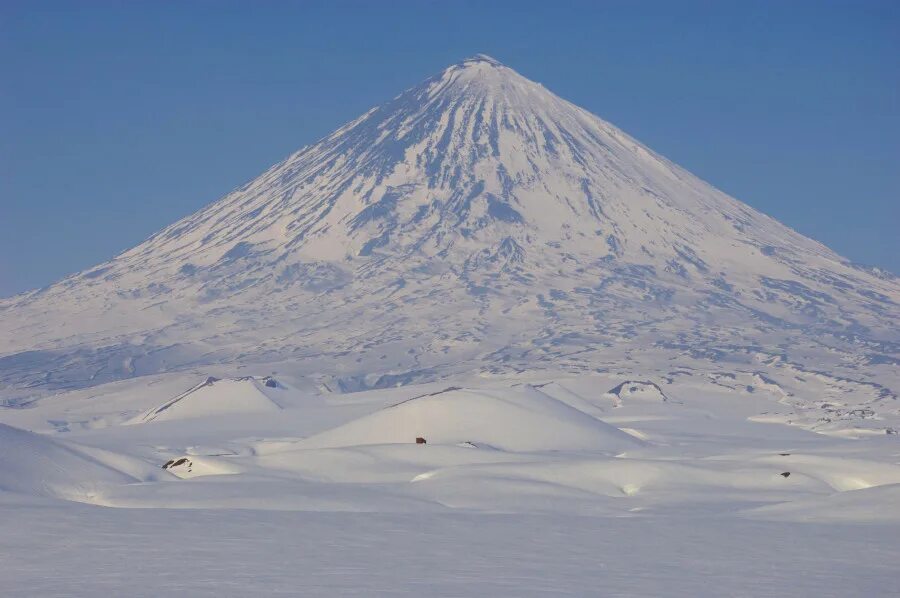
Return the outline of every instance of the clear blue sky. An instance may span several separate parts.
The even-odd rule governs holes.
[[[0,297],[40,286],[109,258],[250,179],[281,158],[449,64],[483,51],[611,122],[727,192],[859,262],[900,270],[900,2],[637,2],[525,2],[387,2],[91,2],[50,3],[2,1],[0,11]]]

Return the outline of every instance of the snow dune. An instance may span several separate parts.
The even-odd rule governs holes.
[[[83,447],[6,425],[0,423],[0,491],[36,496],[58,498],[80,502],[97,502],[105,489],[143,481],[169,478],[168,474],[159,471],[144,462],[98,449]]]
[[[616,428],[580,411],[529,386],[521,386],[503,391],[455,389],[411,399],[313,436],[299,445],[304,448],[321,448],[379,444],[414,443],[420,437],[430,444],[448,444],[469,443],[510,451],[545,451],[549,450],[621,452],[642,445],[641,441]]]
[[[167,586],[162,573],[142,579],[136,595],[209,589],[208,595],[246,594],[261,589],[260,572],[268,570],[273,590],[332,596],[349,563],[379,572],[381,582],[358,578],[354,590],[366,596],[418,575],[409,555],[427,556],[427,581],[487,542],[496,547],[482,558],[485,572],[455,571],[442,585],[444,595],[467,594],[475,577],[488,595],[528,595],[551,571],[553,578],[534,595],[595,593],[614,566],[620,568],[617,595],[698,595],[701,578],[716,577],[715,595],[818,595],[864,588],[866,596],[888,587],[896,558],[900,473],[894,435],[849,440],[815,433],[795,426],[758,423],[747,418],[771,406],[773,399],[761,393],[736,394],[712,382],[660,379],[659,389],[622,386],[618,404],[607,395],[623,378],[614,375],[569,378],[546,383],[495,380],[442,391],[440,385],[312,396],[289,380],[273,389],[257,378],[231,378],[201,384],[152,410],[146,409],[160,381],[134,380],[131,392],[120,384],[70,405],[64,395],[21,409],[0,410],[3,419],[53,431],[43,435],[0,424],[0,556],[13,567],[0,570],[0,587],[68,595],[22,551],[63,569],[90,596],[122,582],[119,562],[104,571],[101,559],[77,560],[94,545],[112,554],[128,554],[128,580],[137,572],[176,570],[190,554],[190,574]],[[498,565],[497,547],[515,564],[531,549],[530,564],[509,570],[522,577],[502,587],[485,584]],[[128,414],[166,416],[147,425],[118,425]],[[51,548],[62,533],[81,549],[62,556]],[[108,426],[77,427],[88,412]],[[423,586],[415,581],[402,593],[418,595]],[[585,584],[584,571],[595,571],[597,579]],[[669,564],[663,571],[646,566],[648,562]],[[683,556],[690,545],[696,557]]]
[[[182,394],[154,408],[150,409],[126,423],[135,424],[197,418],[219,415],[262,412],[275,412],[280,410],[280,406],[267,395],[264,389],[271,390],[275,387],[264,386],[270,378],[261,380],[250,377],[221,380],[210,376],[204,381]]]

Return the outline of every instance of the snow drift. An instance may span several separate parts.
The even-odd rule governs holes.
[[[570,450],[618,452],[641,445],[640,441],[620,430],[544,394],[528,386],[502,391],[457,389],[411,399],[313,436],[301,443],[302,448],[318,448],[397,443],[415,443],[420,436],[430,444],[447,444],[470,443],[511,451]]]
[[[151,409],[128,421],[126,425],[235,414],[261,412],[271,412],[280,410],[279,405],[270,398],[264,390],[274,388],[266,385],[271,378],[260,380],[250,377],[234,379],[218,379],[210,376],[203,382],[161,405]]]
[[[149,465],[132,458],[116,455],[102,450],[74,445],[0,423],[0,491],[57,498],[82,502],[95,502],[100,500],[104,489],[113,486],[169,477],[165,472],[161,473]]]

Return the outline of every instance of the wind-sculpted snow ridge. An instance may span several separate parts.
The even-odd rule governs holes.
[[[35,496],[42,496],[82,502],[102,503],[102,495],[105,489],[129,483],[164,480],[172,477],[158,471],[140,460],[101,450],[74,445],[0,423],[0,495],[6,492]]]
[[[897,416],[900,283],[889,273],[860,267],[701,181],[612,126],[490,58],[481,55],[452,66],[285,159],[255,179],[112,260],[48,287],[0,302],[0,372],[6,404],[15,405],[53,389],[77,388],[137,375],[209,366],[286,371],[333,390],[350,391],[473,375],[508,376],[527,371],[586,372],[607,371],[655,384],[676,369],[702,375],[761,373],[781,384],[808,378],[815,387],[844,388],[841,409],[885,418]],[[795,401],[813,401],[799,386]],[[810,417],[829,417],[817,407]]]

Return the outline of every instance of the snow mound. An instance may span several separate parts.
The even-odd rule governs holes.
[[[643,444],[639,440],[614,427],[580,411],[533,388],[527,386],[500,390],[481,390],[453,389],[408,400],[308,438],[299,444],[304,448],[326,448],[363,445],[403,443],[415,443],[418,437],[424,438],[429,445],[469,443],[513,451],[580,450],[620,452]]]
[[[205,417],[217,415],[278,411],[282,408],[266,394],[266,390],[277,388],[277,383],[271,378],[258,379],[251,377],[232,379],[219,379],[210,376],[203,382],[161,405],[151,409],[126,422],[127,425]]]
[[[144,477],[132,475],[104,461],[102,455],[106,452],[72,445],[31,432],[0,423],[0,491],[65,499],[83,502],[93,502],[104,487],[143,481]],[[123,457],[120,464],[128,465]]]

